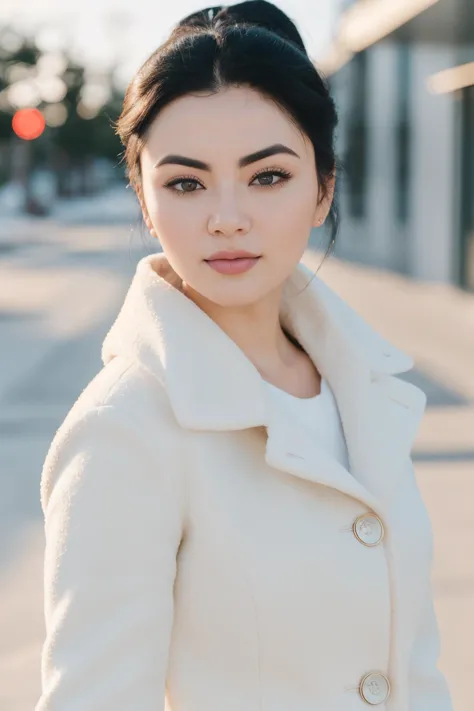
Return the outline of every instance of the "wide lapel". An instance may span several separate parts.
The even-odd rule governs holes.
[[[383,517],[387,516],[394,493],[402,475],[406,470],[406,463],[426,405],[426,396],[420,389],[394,376],[413,367],[412,359],[380,336],[354,311],[320,280],[315,279],[311,272],[301,265],[297,277],[290,282],[285,297],[282,318],[285,325],[301,343],[331,387],[337,403],[346,441],[350,466],[348,471],[325,454],[308,433],[299,428],[299,433],[291,433],[291,442],[284,434],[284,427],[273,425],[274,441],[268,444],[272,452],[293,449],[293,454],[301,454],[301,458],[291,465],[291,469],[308,479],[332,486],[357,498]],[[293,458],[280,454],[280,465],[285,461],[288,469]],[[306,277],[308,288],[301,292]]]
[[[384,519],[388,516],[391,501],[401,476],[406,470],[407,459],[424,410],[425,396],[419,389],[390,375],[377,375],[367,368],[367,364],[354,358],[345,358],[325,361],[324,376],[332,389],[338,406],[347,447],[350,466],[348,470],[328,453],[315,438],[314,432],[291,420],[280,407],[270,408],[267,419],[267,462],[276,468],[313,482],[334,488],[357,499]]]
[[[411,448],[424,411],[426,400],[424,393],[414,386],[389,374],[367,369],[367,365],[356,358],[346,359],[345,368],[336,367],[333,360],[329,365],[328,376],[336,398],[347,444],[351,473],[362,485],[376,497],[382,515],[388,515],[392,499],[403,474],[407,471],[406,467]]]
[[[311,429],[306,429],[298,422],[293,421],[279,406],[273,410],[267,421],[266,463],[277,469],[316,484],[332,488],[359,500],[368,507],[382,514],[379,502],[374,494],[370,491],[341,464],[327,452],[317,439]]]

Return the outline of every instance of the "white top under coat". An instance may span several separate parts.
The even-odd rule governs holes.
[[[285,407],[290,414],[301,424],[312,431],[320,445],[345,468],[349,471],[349,465],[345,437],[335,397],[327,381],[322,377],[321,382],[321,390],[318,395],[308,398],[300,398],[289,393],[266,381],[265,382],[269,389],[272,397],[277,406]]]

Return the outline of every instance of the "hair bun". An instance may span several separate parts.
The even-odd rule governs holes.
[[[242,2],[228,6],[212,6],[193,13],[182,19],[178,26],[179,28],[207,27],[217,24],[229,24],[246,23],[267,29],[282,38],[293,43],[307,55],[306,49],[301,36],[295,24],[282,10],[272,3],[265,0],[245,0]]]
[[[216,21],[221,18],[228,18],[234,22],[246,22],[264,28],[297,45],[299,49],[306,53],[306,49],[300,33],[291,19],[282,10],[272,3],[265,0],[245,0],[234,5],[224,7],[219,11],[215,17]]]
[[[217,6],[212,6],[192,13],[183,18],[177,23],[176,28],[180,28],[209,27],[218,13],[223,10],[225,6],[219,5]]]

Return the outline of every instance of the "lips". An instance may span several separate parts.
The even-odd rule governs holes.
[[[205,260],[212,269],[222,274],[232,275],[233,274],[240,274],[249,270],[259,261],[260,257],[246,252],[220,252],[213,255],[207,260]]]
[[[222,251],[214,253],[207,261],[224,260],[247,259],[254,259],[258,258],[258,255],[244,251],[241,250],[237,251]]]

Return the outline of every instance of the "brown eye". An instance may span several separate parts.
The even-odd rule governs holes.
[[[196,189],[200,184],[196,179],[192,178],[181,177],[176,179],[165,184],[164,188],[165,187],[170,189],[174,192],[178,194],[184,194],[198,191]],[[176,189],[175,186],[179,186],[177,185],[181,185],[182,189]]]
[[[196,181],[188,180],[183,180],[185,181],[181,181],[183,192],[191,192],[195,189],[197,184]]]
[[[269,187],[271,188],[288,181],[291,177],[290,173],[286,171],[278,169],[270,170],[268,169],[259,173],[253,178],[251,182],[258,181],[258,185],[261,187]],[[275,176],[279,180],[272,181]]]
[[[260,183],[262,185],[272,185],[273,183],[273,178],[276,177],[275,174],[267,173],[263,173],[265,174],[260,175],[256,178]]]

